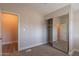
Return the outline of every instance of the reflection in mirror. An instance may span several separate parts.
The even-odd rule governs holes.
[[[64,52],[68,53],[69,47],[69,43],[68,45],[69,41],[69,15],[67,14],[68,15],[58,16],[60,17],[53,18],[53,22],[52,26],[53,24],[53,29],[52,33],[53,33],[52,39],[53,43],[53,47]]]

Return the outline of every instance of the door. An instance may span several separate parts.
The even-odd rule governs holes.
[[[2,51],[4,54],[7,53],[5,54],[9,53],[7,54],[12,53],[18,51],[18,16],[15,14],[4,12],[2,12],[2,18],[3,16],[2,24],[3,34],[2,32],[3,37],[2,44]]]
[[[63,52],[68,54],[69,50],[69,15],[67,14],[68,15],[64,15],[56,17],[53,19],[53,47]]]

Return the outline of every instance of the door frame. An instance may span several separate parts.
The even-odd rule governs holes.
[[[0,29],[0,32],[1,32],[0,35],[0,56],[2,56],[2,36],[1,38],[2,34],[2,29]],[[0,28],[2,27],[1,23],[3,22],[1,22],[2,18],[1,15],[0,16]],[[0,10],[0,14],[1,14],[1,9]]]
[[[21,27],[21,23],[20,14],[16,13],[12,11],[8,11],[3,9],[0,9],[1,14],[2,13],[6,13],[11,14],[18,16],[18,51],[20,51],[20,41],[21,37],[20,39],[21,35],[20,34],[21,29],[20,25]]]

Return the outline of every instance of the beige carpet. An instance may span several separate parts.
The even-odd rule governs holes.
[[[54,41],[53,44],[54,47],[61,50],[65,52],[69,52],[68,51],[69,46],[68,48],[68,42],[63,40],[58,40],[60,41]]]
[[[32,55],[35,56],[66,56],[68,55],[64,53],[56,49],[55,49],[52,47],[48,45],[41,45],[43,46],[39,46],[32,49]]]
[[[79,56],[79,52],[75,51],[74,50],[73,56]]]
[[[56,49],[55,49],[48,45],[40,45],[42,46],[38,46],[33,48],[32,49],[30,52],[26,52],[26,50],[21,51],[19,52],[15,52],[12,54],[3,54],[5,57],[5,55],[8,56],[6,55],[13,56],[66,56],[68,55],[64,53]]]

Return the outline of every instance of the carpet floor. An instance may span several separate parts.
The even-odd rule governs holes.
[[[54,47],[61,50],[65,52],[68,52],[68,42],[63,40],[57,40],[59,41],[54,41],[53,44]]]
[[[36,46],[38,47],[31,48],[31,51],[24,50],[19,52],[15,52],[11,54],[3,54],[3,56],[66,56],[68,55],[50,46],[46,44],[47,45]]]

